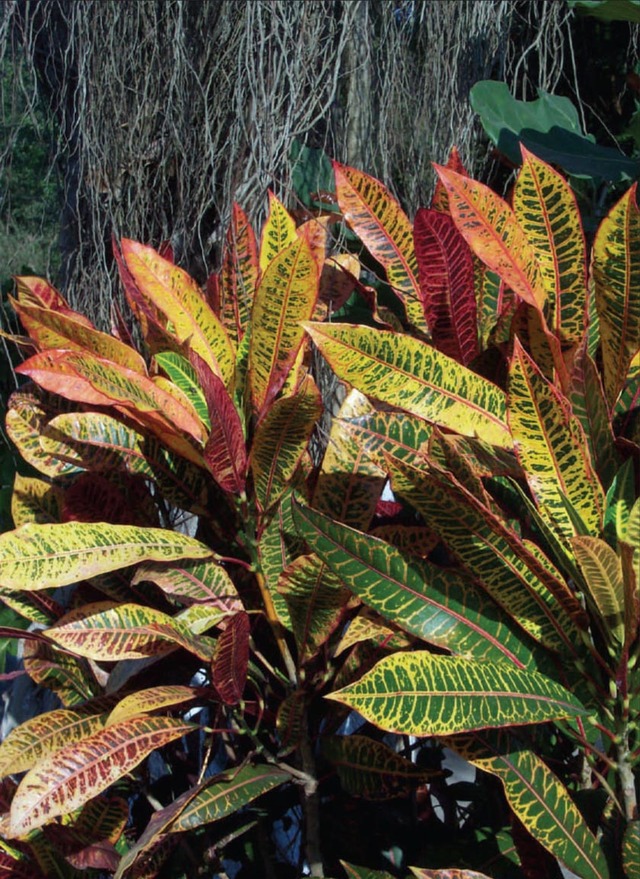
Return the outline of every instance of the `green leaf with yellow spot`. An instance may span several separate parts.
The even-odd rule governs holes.
[[[591,270],[600,329],[605,391],[609,406],[613,407],[626,379],[630,363],[640,347],[640,214],[636,202],[637,184],[634,184],[611,209],[597,230],[593,245]]]
[[[547,324],[564,347],[575,347],[581,342],[586,330],[587,287],[586,266],[586,248],[581,219],[574,193],[564,178],[549,165],[537,158],[522,145],[523,164],[513,190],[513,211],[516,219],[535,255],[540,271],[540,278],[546,294]]]
[[[177,386],[190,402],[200,419],[206,427],[210,428],[209,414],[205,397],[201,387],[195,370],[187,358],[176,352],[170,351],[156,353],[154,358],[157,365],[162,369],[173,384]]]
[[[476,436],[494,445],[510,448],[512,443],[506,422],[506,402],[504,392],[494,384],[461,365],[427,343],[394,332],[353,325],[306,323],[305,328],[337,376],[355,387],[371,399],[376,399],[467,436]]]
[[[408,653],[396,653],[382,659],[356,682],[326,696],[358,712],[368,721],[386,731],[404,735],[437,736],[495,727],[530,724],[583,716],[589,713],[574,696],[562,686],[538,673],[521,669],[507,663],[471,660],[458,656],[435,655],[426,651],[413,651]]]
[[[2,589],[9,591],[54,588],[113,571],[141,561],[167,561],[185,558],[205,558],[214,555],[208,547],[187,535],[163,529],[101,523],[70,522],[55,524],[27,524],[13,531],[0,535],[0,564],[2,571]]]
[[[19,451],[23,459],[43,475],[53,478],[80,472],[80,467],[56,455],[56,450],[47,451],[41,446],[40,438],[48,420],[59,414],[64,405],[64,401],[58,400],[56,410],[51,404],[47,395],[34,386],[27,390],[23,390],[13,393],[10,398],[5,423],[7,434]]]
[[[624,833],[622,848],[623,863],[626,879],[640,879],[640,820],[636,820],[628,823]]]
[[[294,221],[280,200],[269,190],[269,212],[262,233],[259,258],[259,268],[261,273],[265,272],[269,265],[280,252],[296,241],[296,227]]]
[[[498,777],[502,783],[510,806],[531,835],[581,879],[608,879],[609,873],[606,860],[602,850],[563,783],[536,754],[521,747],[507,731],[477,733],[470,738],[456,737],[447,743],[463,757],[477,767]]]
[[[276,255],[263,273],[256,292],[252,314],[252,325],[249,352],[248,381],[252,405],[259,416],[266,410],[283,386],[303,342],[304,332],[300,322],[311,318],[318,293],[319,269],[309,246],[304,240],[297,239]]]
[[[589,536],[575,536],[571,541],[576,560],[581,571],[590,598],[604,624],[604,635],[611,634],[620,646],[625,643],[625,590],[620,559],[614,550],[601,538]]]
[[[353,168],[333,162],[336,185],[336,195],[340,209],[346,221],[364,244],[369,252],[385,270],[388,281],[404,305],[408,320],[420,332],[427,334],[428,328],[421,301],[418,279],[418,266],[414,249],[412,226],[408,218],[397,202],[382,183],[366,174]]]
[[[308,446],[311,436],[322,413],[322,403],[320,394],[311,376],[307,376],[294,394],[275,401],[257,426],[251,450],[250,465],[253,476],[255,494],[261,509],[268,510],[278,502],[289,485]]]
[[[428,642],[466,656],[503,661],[525,666],[533,662],[531,651],[515,625],[489,597],[464,576],[454,570],[442,568],[404,553],[387,543],[338,523],[307,507],[295,505],[294,520],[299,533],[308,545],[327,565],[336,576],[367,605],[404,630]]]
[[[569,403],[559,389],[545,379],[535,364],[516,339],[509,374],[508,397],[508,419],[519,459],[525,473],[529,487],[541,511],[555,523],[567,538],[575,534],[574,520],[565,502],[565,498],[576,512],[590,533],[600,533],[604,506],[603,489],[596,475],[582,428]]]
[[[61,514],[62,493],[60,488],[40,479],[29,477],[16,473],[11,500],[11,514],[15,527],[30,523],[44,524],[59,522]]]
[[[96,732],[80,741],[66,746],[38,762],[23,778],[12,801],[10,815],[10,836],[21,837],[59,816],[73,812],[139,765],[151,752],[196,729],[197,725],[173,718],[137,716]]]
[[[156,710],[182,704],[194,699],[198,694],[198,690],[192,687],[176,685],[159,685],[154,687],[146,688],[132,693],[120,700],[107,717],[105,726],[110,726],[137,715],[149,713]]]

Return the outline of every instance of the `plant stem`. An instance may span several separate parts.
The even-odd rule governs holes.
[[[618,775],[621,789],[625,815],[627,821],[632,821],[638,819],[638,806],[633,769],[630,757],[628,731],[625,730],[618,748]]]
[[[303,772],[308,779],[303,786],[304,793],[303,808],[305,824],[306,857],[311,875],[315,877],[324,877],[323,864],[321,852],[320,831],[319,799],[317,787],[315,760],[311,744],[306,734],[300,744],[300,752]]]

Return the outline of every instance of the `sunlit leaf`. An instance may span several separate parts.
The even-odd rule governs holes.
[[[538,309],[542,309],[547,298],[535,252],[509,205],[485,185],[461,175],[450,169],[435,165],[436,172],[448,191],[450,211],[457,227],[471,248],[483,261],[489,269],[497,273],[507,285],[526,302]]]
[[[199,727],[174,718],[137,716],[99,731],[82,740],[65,747],[41,761],[29,771],[20,784],[11,805],[10,829],[12,836],[20,837],[62,815],[72,812],[139,765],[149,753]]]
[[[166,351],[155,354],[154,359],[157,365],[165,372],[167,376],[186,396],[204,425],[209,428],[209,415],[206,401],[195,371],[193,367],[185,357],[173,351]]]
[[[413,245],[413,235],[410,221],[395,199],[379,181],[353,168],[333,162],[336,185],[336,194],[341,211],[346,221],[365,245],[369,252],[385,270],[389,282],[403,303],[410,323],[423,334],[428,332],[420,297],[418,279],[418,268]]]
[[[11,499],[11,513],[15,528],[28,523],[46,524],[60,521],[62,494],[59,488],[46,481],[36,478],[23,476],[16,472]]]
[[[55,693],[65,707],[81,706],[87,701],[98,695],[98,684],[87,660],[81,657],[76,657],[51,645],[40,642],[25,642],[23,649],[23,664],[30,678],[37,684]]]
[[[141,528],[133,526],[71,522],[59,524],[27,524],[13,531],[0,535],[0,562],[2,566],[2,588],[6,590],[33,590],[63,586],[100,574],[116,570],[140,561],[167,561],[184,558],[205,558],[212,555],[211,550],[195,539],[181,533],[155,528]]]
[[[189,345],[228,386],[232,378],[235,359],[235,348],[219,320],[206,302],[197,284],[185,271],[162,257],[152,248],[124,238],[121,243],[122,253],[126,267],[142,296],[149,300],[171,323],[175,337],[180,344],[189,339]]]
[[[205,603],[209,606],[218,607],[223,613],[232,613],[240,610],[242,606],[235,587],[228,572],[216,561],[188,561],[179,563],[143,563],[137,566],[135,574],[131,581],[132,586],[144,581],[153,582],[165,593],[176,598],[185,603]]]
[[[540,506],[551,515],[566,536],[571,537],[575,533],[573,521],[563,500],[565,496],[591,532],[598,533],[601,526],[604,504],[603,491],[592,464],[582,429],[567,400],[558,389],[544,378],[534,363],[516,340],[509,375],[508,418],[517,453],[524,470],[530,490]]]
[[[306,323],[305,328],[338,377],[348,382],[366,395],[468,436],[477,436],[489,443],[509,448],[511,440],[506,424],[506,403],[504,393],[495,385],[464,367],[430,345],[408,336],[362,326]]]
[[[640,820],[629,822],[625,830],[622,847],[623,863],[626,879],[640,879]]]
[[[577,536],[570,541],[590,596],[601,618],[605,624],[605,632],[610,632],[619,644],[623,644],[625,640],[625,627],[624,622],[625,600],[621,563],[615,551],[604,541],[597,537]]]
[[[7,434],[17,448],[23,458],[41,474],[53,478],[64,475],[80,472],[79,467],[55,455],[55,451],[47,453],[40,444],[40,436],[48,420],[58,414],[63,407],[54,410],[43,398],[45,394],[32,385],[33,391],[25,390],[13,393],[9,399],[5,422]]]
[[[296,229],[294,220],[286,209],[273,192],[269,190],[269,212],[262,233],[259,258],[259,266],[260,272],[264,273],[270,264],[283,250],[296,241]]]
[[[357,711],[373,724],[389,732],[410,735],[445,735],[490,727],[510,726],[583,716],[588,713],[574,696],[563,687],[540,674],[503,663],[481,662],[460,657],[435,655],[425,651],[415,651],[408,653],[396,653],[382,659],[356,682],[326,696]]]
[[[256,238],[247,216],[240,206],[235,201],[232,207],[231,220],[225,240],[220,277],[220,305],[219,316],[229,336],[237,342],[244,334],[249,323],[251,309],[260,271]]]
[[[549,327],[565,347],[576,346],[581,342],[586,329],[587,313],[586,249],[581,220],[574,193],[564,178],[549,165],[521,146],[523,164],[514,186],[513,199],[514,214],[529,244],[533,248],[540,271],[540,281],[546,292]]]
[[[108,715],[105,726],[110,726],[137,715],[146,714],[157,709],[175,706],[194,699],[198,692],[195,688],[177,685],[161,685],[138,690],[121,699]]]
[[[257,413],[262,413],[271,403],[282,387],[295,360],[303,340],[304,332],[300,322],[311,317],[317,299],[319,274],[317,264],[307,243],[301,239],[297,239],[278,253],[268,265],[259,283],[253,306],[249,359],[249,383],[252,403]]]
[[[640,347],[640,214],[636,202],[636,184],[634,184],[611,209],[599,227],[593,244],[591,272],[595,291],[595,300],[599,319],[606,398],[611,408],[614,404],[626,377],[630,362]]]

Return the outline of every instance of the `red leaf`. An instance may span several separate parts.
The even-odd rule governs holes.
[[[431,203],[431,208],[439,212],[443,212],[449,215],[449,203],[447,190],[442,181],[437,179],[435,188]],[[454,146],[451,151],[445,167],[450,169],[466,177],[469,176],[460,158],[457,148]]]
[[[432,333],[434,346],[465,366],[479,354],[477,331],[477,312],[474,285],[474,265],[471,251],[450,215],[435,210],[421,209],[416,214],[414,229],[414,242],[419,271],[420,293],[427,322]]]
[[[246,681],[249,655],[249,646],[250,624],[249,617],[246,612],[242,611],[232,617],[223,633],[218,638],[215,654],[212,661],[212,682],[223,702],[230,705],[236,704],[241,700]]]
[[[244,434],[240,417],[222,381],[195,351],[190,351],[190,357],[207,403],[211,425],[211,431],[204,449],[204,459],[215,480],[224,491],[236,495],[244,495],[248,462]]]

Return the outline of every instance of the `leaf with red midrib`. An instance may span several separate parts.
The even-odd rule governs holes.
[[[232,616],[227,627],[218,638],[216,650],[212,663],[212,682],[223,702],[230,705],[236,704],[241,700],[246,680],[249,655],[249,644],[250,626],[249,617],[246,612],[242,611]]]
[[[474,285],[474,265],[471,250],[449,215],[435,210],[421,209],[416,214],[414,226],[414,243],[419,272],[420,293],[427,322],[436,348],[466,365],[478,355],[477,312]]]
[[[190,356],[207,403],[211,425],[211,431],[204,450],[204,459],[215,480],[224,491],[234,495],[243,495],[245,488],[248,462],[243,429],[240,417],[222,381],[195,352],[191,351]]]
[[[43,760],[26,774],[19,786],[12,803],[10,815],[10,830],[12,837],[21,837],[59,816],[73,812],[140,764],[151,752],[196,729],[197,725],[173,718],[138,716],[112,726],[56,752]]]

